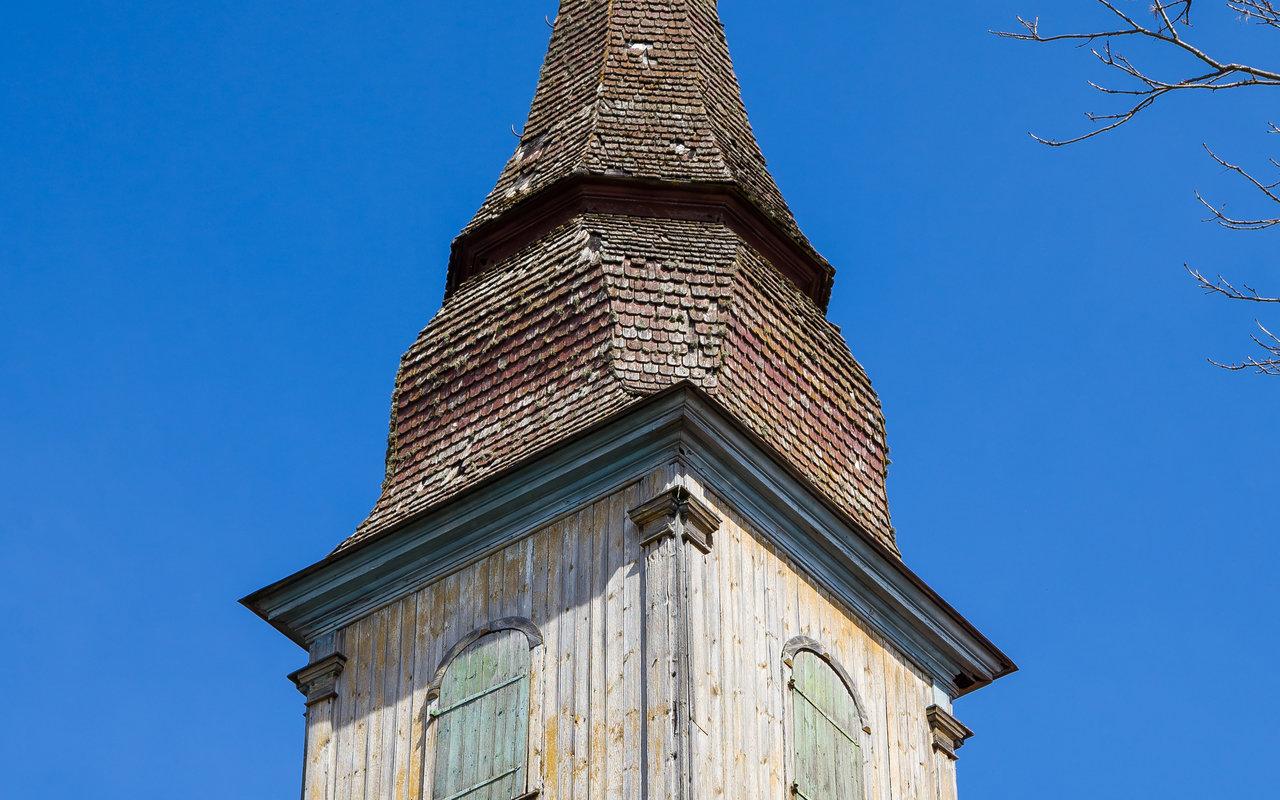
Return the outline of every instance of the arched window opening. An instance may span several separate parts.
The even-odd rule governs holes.
[[[512,800],[526,795],[531,647],[539,643],[536,632],[514,627],[499,629],[494,625],[476,632],[458,644],[441,667],[434,690],[437,699],[430,716],[436,728],[432,800]]]
[[[804,800],[864,800],[864,726],[855,697],[843,676],[824,654],[811,649],[798,649],[790,657],[792,673],[790,683],[793,738],[793,795]]]

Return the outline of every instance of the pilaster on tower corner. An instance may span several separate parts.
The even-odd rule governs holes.
[[[642,548],[650,546],[669,536],[691,543],[705,554],[710,552],[721,522],[719,515],[704,502],[695,496],[684,485],[677,485],[665,491],[648,501],[629,510],[629,516],[640,532],[640,541]]]
[[[974,735],[972,731],[941,706],[935,704],[930,706],[926,710],[926,715],[933,738],[933,747],[935,751],[941,753],[952,761],[958,759],[957,751],[963,746],[966,741]]]
[[[293,672],[287,676],[305,697],[305,703],[308,707],[337,696],[337,680],[343,671],[347,660],[343,654],[335,652],[318,661]]]
[[[692,650],[695,642],[704,640],[691,634],[690,600],[697,591],[693,584],[699,559],[684,544],[689,543],[704,555],[709,554],[721,518],[680,481],[649,500],[629,510],[628,515],[637,528],[643,553],[641,590],[645,631],[641,641],[642,661],[647,671],[643,694],[643,751],[649,785],[657,788],[657,795],[674,800],[685,800],[693,795],[693,744],[691,734],[693,687]]]

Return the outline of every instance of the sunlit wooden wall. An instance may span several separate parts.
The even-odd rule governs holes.
[[[426,800],[432,782],[433,738],[427,690],[446,651],[459,638],[494,619],[519,616],[533,621],[544,641],[532,651],[528,784],[544,800],[637,800],[668,795],[646,741],[646,721],[667,720],[672,709],[646,706],[646,685],[663,678],[657,664],[645,664],[645,556],[627,512],[680,479],[715,511],[722,521],[709,553],[691,549],[688,564],[689,795],[694,798],[791,800],[783,644],[801,634],[824,644],[854,680],[870,732],[867,800],[949,800],[956,795],[953,762],[933,751],[925,709],[937,700],[928,677],[793,568],[792,564],[713,493],[671,464],[338,631],[335,646],[347,659],[334,700],[313,706],[309,715],[305,796],[310,800]]]

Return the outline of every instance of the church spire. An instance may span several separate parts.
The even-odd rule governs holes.
[[[714,0],[567,0],[562,3],[521,143],[472,224],[492,218],[522,198],[574,173],[636,177],[678,182],[724,182],[739,185],[770,216],[793,226],[791,214],[769,172],[748,121]]]
[[[310,651],[309,665],[291,675],[308,703],[303,797],[332,800],[364,781],[365,795],[464,800],[575,800],[624,792],[635,800],[692,800],[719,794],[750,800],[802,797],[955,797],[955,752],[971,732],[952,715],[952,700],[1017,668],[902,562],[888,508],[885,421],[869,379],[824,311],[833,271],[803,239],[765,166],[739,98],[714,0],[564,0],[522,142],[475,219],[453,244],[444,304],[402,358],[394,390],[382,495],[359,529],[325,559],[244,599],[245,604]],[[910,751],[913,769],[897,769],[898,754]],[[754,720],[745,739],[736,718]]]
[[[563,0],[521,144],[475,218],[453,243],[444,305],[402,360],[393,400],[383,495],[345,548],[399,527],[473,488],[681,385],[704,393],[891,554],[897,552],[884,488],[888,459],[883,418],[875,392],[837,330],[824,317],[834,272],[801,235],[764,162],[743,107],[714,0]]]
[[[794,269],[796,281],[823,307],[829,294],[832,270],[804,237],[769,171],[748,120],[714,0],[563,0],[521,140],[494,187],[460,238],[450,273],[450,290],[478,269],[459,254],[478,231],[498,227],[502,218],[572,181],[603,179],[704,191],[713,190],[739,197],[758,220],[755,227],[777,234],[796,262],[810,262]]]

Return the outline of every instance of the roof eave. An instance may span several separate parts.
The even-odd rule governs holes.
[[[756,486],[759,493],[730,499],[771,518],[766,524],[805,532],[790,544],[806,550],[794,557],[809,558],[813,569],[821,571],[829,558],[840,562],[843,575],[859,576],[867,595],[850,600],[864,603],[867,619],[922,662],[957,697],[1016,671],[1015,663],[878,539],[820,495],[765,444],[735,421],[715,400],[693,385],[682,383],[643,400],[604,421],[534,455],[456,497],[425,510],[378,535],[356,543],[244,597],[240,602],[300,646],[480,557],[513,538],[524,535],[588,501],[609,492],[696,440],[707,455],[702,466],[706,471],[742,470],[733,483]],[[803,502],[783,503],[779,491],[803,498]],[[955,674],[943,675],[945,663],[962,665]],[[778,502],[761,504],[752,498],[773,496]],[[813,539],[822,550],[812,550],[808,540]]]

